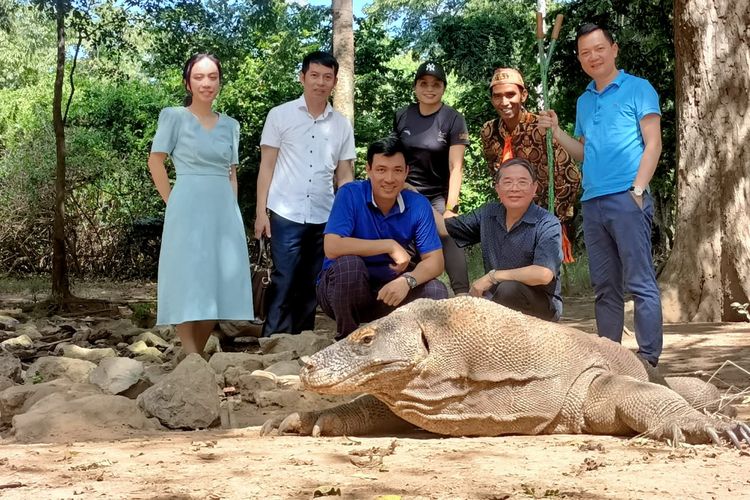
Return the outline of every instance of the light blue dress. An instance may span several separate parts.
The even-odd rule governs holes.
[[[169,153],[176,170],[177,178],[167,202],[159,260],[157,325],[166,325],[202,320],[253,320],[253,309],[249,260],[244,226],[235,195],[229,182],[230,166],[238,164],[239,122],[221,113],[214,129],[206,130],[196,117],[185,107],[171,107],[161,110],[151,152]]]

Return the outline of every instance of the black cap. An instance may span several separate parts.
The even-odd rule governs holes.
[[[433,61],[426,61],[419,66],[416,72],[414,80],[415,84],[421,77],[428,75],[433,76],[447,85],[447,81],[445,73],[443,68],[440,64]]]

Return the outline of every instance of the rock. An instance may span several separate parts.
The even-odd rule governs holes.
[[[167,348],[171,346],[171,344],[152,332],[146,331],[135,337],[134,341],[143,341],[147,346],[156,347],[162,347]]]
[[[232,367],[225,372],[226,383],[233,386],[239,391],[243,400],[250,402],[255,402],[255,394],[264,391],[271,391],[276,389],[276,381],[266,376],[258,375]]]
[[[27,369],[25,376],[25,383],[29,384],[48,381],[60,378],[64,378],[73,382],[84,383],[88,382],[90,373],[96,368],[95,364],[89,361],[78,359],[63,357],[46,356],[38,359]]]
[[[230,367],[236,367],[251,372],[255,370],[262,369],[264,365],[262,356],[255,354],[228,352],[220,352],[212,355],[209,361],[211,368],[218,374],[222,374]]]
[[[144,340],[138,340],[127,347],[127,350],[141,358],[142,357],[141,361],[152,362],[162,362],[163,358],[162,352],[155,347],[148,346]]]
[[[42,339],[43,335],[35,325],[31,323],[24,323],[16,328],[16,332],[20,335],[25,335],[29,337],[33,341]]]
[[[291,351],[286,351],[273,354],[263,355],[262,357],[264,368],[272,365],[282,361],[290,361],[298,357],[295,352]]]
[[[126,341],[141,334],[144,330],[133,325],[130,320],[124,319],[114,320],[101,323],[95,328],[89,336],[88,340],[93,341],[101,339],[109,339],[112,345],[122,341]]]
[[[152,351],[148,351],[135,357],[136,360],[145,364],[154,365],[159,365],[163,363],[163,356]],[[158,349],[151,347],[148,348],[158,351]]]
[[[104,395],[91,395],[73,400],[66,400],[62,394],[53,394],[40,401],[24,414],[16,415],[13,419],[13,434],[17,442],[65,442],[81,440],[102,439],[108,440],[153,433],[160,429],[160,425],[152,419],[148,419],[138,408],[134,401],[122,396]]]
[[[289,375],[299,375],[300,368],[300,364],[294,360],[289,361],[281,361],[269,366],[265,368],[265,371],[272,373],[278,376]]]
[[[137,397],[148,389],[154,385],[145,379],[139,379],[135,384],[119,394],[126,397],[130,399],[137,399]]]
[[[19,324],[21,324],[19,320],[13,317],[4,314],[0,316],[0,330],[14,331]]]
[[[10,387],[16,386],[16,382],[12,379],[6,376],[2,375],[0,375],[0,392],[1,392]]]
[[[88,384],[75,384],[68,380],[64,379],[58,379],[50,382],[35,384],[18,385],[6,389],[0,393],[0,421],[3,423],[9,423],[14,415],[22,413],[39,400],[51,394],[58,392],[67,392],[72,389],[75,394],[82,394],[87,395],[99,393],[101,392],[98,387]]]
[[[2,353],[4,354],[0,354],[0,375],[8,378],[16,382],[22,382],[22,368],[21,361],[13,355]]]
[[[102,359],[99,364],[91,373],[88,380],[102,389],[105,393],[112,394],[119,394],[136,384],[144,375],[144,367],[141,362],[133,359],[118,357]]]
[[[33,346],[33,342],[31,338],[24,334],[16,337],[5,340],[0,343],[0,349],[1,349],[7,352],[14,352],[22,350],[29,349]]]
[[[96,363],[106,358],[115,358],[118,354],[111,348],[95,348],[91,349],[82,347],[72,344],[62,344],[61,350],[64,357],[90,361]]]
[[[144,378],[152,385],[156,384],[165,376],[172,371],[168,366],[162,365],[150,365],[144,367]]]
[[[259,338],[262,354],[271,354],[289,351],[296,352],[296,357],[309,356],[334,343],[334,341],[325,336],[318,335],[311,331],[305,331],[298,335],[284,334],[277,334],[270,337]]]
[[[207,354],[211,354],[221,352],[220,339],[215,335],[210,335],[204,348],[203,352]]]
[[[175,429],[187,428],[192,429],[207,428],[219,418],[219,408],[220,400],[215,379],[215,373],[201,356],[197,354],[190,354],[175,368],[173,372],[165,376],[155,385],[148,389],[137,398],[138,406],[144,410],[147,415],[156,417],[165,426]]]
[[[219,328],[226,336],[231,338],[240,337],[253,337],[257,338],[262,336],[262,328],[263,324],[250,321],[223,321],[219,323]]]

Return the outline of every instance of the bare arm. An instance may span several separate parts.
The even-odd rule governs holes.
[[[584,153],[584,144],[585,140],[582,136],[580,141],[572,137],[559,127],[558,117],[553,110],[547,110],[539,113],[538,128],[544,133],[546,133],[546,129],[551,127],[553,131],[553,139],[557,141],[570,155],[575,160],[579,162],[583,161]]]
[[[353,168],[354,160],[340,160],[337,164],[334,174],[335,175],[336,183],[339,188],[345,184],[354,180],[354,170]]]
[[[546,267],[532,264],[524,267],[506,270],[493,270],[478,279],[472,283],[469,293],[473,296],[480,297],[497,282],[508,281],[517,281],[525,284],[529,286],[545,285],[551,282],[554,277],[554,273]]]
[[[372,240],[349,237],[343,237],[339,235],[330,233],[324,235],[324,252],[327,258],[334,259],[346,255],[353,255],[365,257],[383,254],[391,255],[402,252],[406,255],[408,263],[408,253],[394,239],[388,239]]]
[[[414,269],[410,273],[416,280],[418,285],[425,283],[438,276],[444,271],[444,260],[442,248],[421,255],[421,260]],[[408,282],[403,276],[399,276],[382,287],[378,293],[377,299],[390,306],[398,306],[406,297],[410,290]]]
[[[449,152],[449,185],[448,194],[446,202],[446,207],[454,207],[459,203],[459,199],[462,182],[462,175],[464,160],[464,155],[466,146],[462,144],[451,145]]]
[[[149,155],[148,160],[148,166],[154,183],[158,192],[165,203],[166,203],[171,192],[171,188],[168,175],[165,167],[166,153],[154,152]]]
[[[529,286],[547,285],[554,279],[554,275],[552,271],[546,267],[534,264],[524,267],[506,270],[498,270],[494,271],[494,276],[497,281],[518,281]]]
[[[238,192],[237,171],[237,166],[233,164],[230,168],[229,180],[233,191],[236,198],[238,196]]]
[[[433,208],[433,216],[437,229],[438,233],[440,237],[445,237],[450,236],[445,223],[445,219],[454,217],[458,216],[455,213],[448,211],[441,215],[438,211]]]
[[[660,123],[660,116],[656,113],[645,116],[640,122],[640,127],[645,146],[634,185],[644,188],[648,185],[654,175],[662,149],[662,139]]]
[[[261,145],[261,158],[257,182],[256,212],[255,231],[255,237],[259,239],[264,234],[271,238],[270,222],[266,211],[268,195],[278,155],[279,149],[269,146]]]

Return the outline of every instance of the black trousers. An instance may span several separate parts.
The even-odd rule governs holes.
[[[546,292],[539,287],[532,287],[517,281],[501,281],[492,292],[491,300],[495,302],[515,310],[546,320],[554,320],[555,312],[552,307],[549,297]]]
[[[268,292],[268,313],[264,324],[263,335],[268,336],[275,333],[288,333],[295,334],[314,329],[315,313],[317,304],[315,284],[323,263],[323,231],[326,224],[302,224],[291,221],[271,212],[270,221],[272,237],[271,242],[271,250],[274,267]]]

